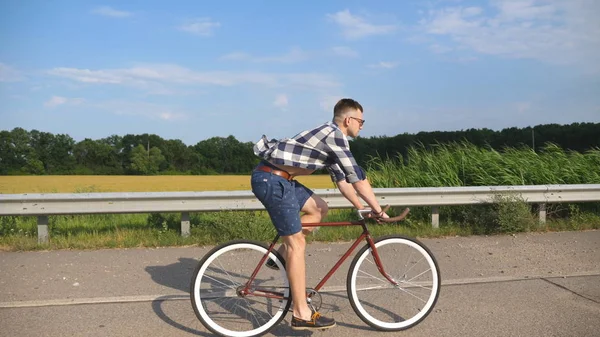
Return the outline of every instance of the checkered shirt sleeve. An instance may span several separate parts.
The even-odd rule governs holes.
[[[254,153],[261,158],[276,164],[298,167],[314,170],[325,168],[329,171],[333,182],[337,182],[344,179],[351,184],[365,179],[364,171],[357,164],[350,150],[347,138],[334,123],[329,122],[310,130],[303,131],[292,138],[286,138],[279,140],[269,139],[264,135],[254,146]]]

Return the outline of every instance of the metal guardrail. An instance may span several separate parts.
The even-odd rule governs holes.
[[[250,191],[212,191],[208,192],[150,192],[104,193],[48,194],[0,194],[0,216],[38,216],[38,242],[48,241],[48,215],[101,214],[175,212],[182,212],[182,235],[189,236],[189,212],[232,210],[264,210],[263,206]],[[546,204],[551,203],[600,201],[600,184],[585,184],[581,185],[492,186],[476,187],[394,188],[374,188],[376,196],[381,204],[395,206],[432,206],[432,224],[434,228],[439,227],[439,206],[491,203],[497,195],[514,195],[529,203],[540,203],[539,214],[540,222],[544,223],[546,218]],[[352,207],[337,189],[318,189],[313,191],[325,200],[331,209],[348,208]]]

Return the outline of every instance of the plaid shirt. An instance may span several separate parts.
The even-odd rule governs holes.
[[[327,122],[311,130],[304,131],[291,138],[286,138],[279,140],[273,139],[269,141],[265,135],[254,145],[254,153],[261,158],[275,164],[297,167],[313,170],[327,168],[334,183],[344,179],[351,184],[365,179],[365,173],[357,164],[351,152],[347,138],[335,123]]]

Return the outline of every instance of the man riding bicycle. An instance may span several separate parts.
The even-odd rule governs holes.
[[[332,121],[301,132],[292,138],[269,141],[265,135],[254,145],[254,153],[262,159],[252,174],[251,181],[252,191],[265,207],[276,230],[283,240],[283,244],[279,250],[284,257],[293,300],[292,330],[326,329],[335,326],[335,320],[322,316],[317,312],[312,312],[306,301],[305,260],[305,236],[310,229],[302,230],[302,223],[318,223],[327,215],[328,207],[325,201],[299,182],[293,177],[312,174],[315,170],[326,168],[342,194],[357,209],[365,208],[359,198],[363,199],[372,210],[371,216],[389,218],[376,199],[372,188],[362,168],[358,166],[350,150],[347,137],[357,137],[364,124],[362,107],[356,100],[345,98],[337,102],[333,110],[334,114]]]

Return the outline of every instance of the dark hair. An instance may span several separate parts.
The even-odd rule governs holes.
[[[334,117],[343,117],[343,116],[348,109],[355,109],[359,110],[363,113],[363,107],[356,101],[352,99],[348,98],[343,98],[338,101],[334,107]]]

